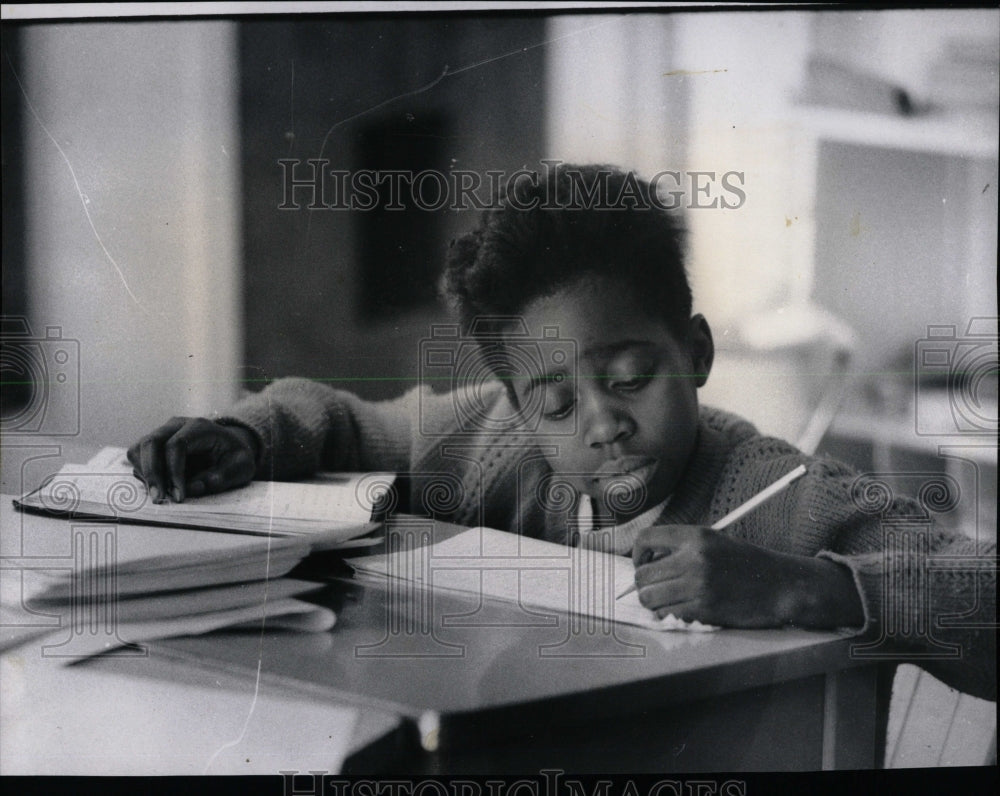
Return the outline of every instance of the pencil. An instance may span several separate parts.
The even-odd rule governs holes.
[[[743,517],[771,498],[783,491],[793,482],[806,473],[806,466],[801,464],[734,510],[720,519],[711,526],[711,530],[722,530]],[[638,588],[634,582],[615,599],[620,599]]]

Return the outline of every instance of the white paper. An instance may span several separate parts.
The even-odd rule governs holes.
[[[157,504],[150,500],[144,483],[133,475],[133,469],[121,448],[104,448],[85,465],[66,465],[41,489],[21,500],[29,506],[55,512],[81,512],[130,520],[165,524],[207,526],[256,533],[321,535],[328,543],[348,539],[368,531],[376,497],[393,483],[392,473],[327,474],[310,482],[254,481],[243,487],[218,494],[188,499],[182,503],[168,502]]]
[[[427,547],[406,548],[390,555],[385,554],[348,560],[357,570],[412,581],[424,587],[474,593],[531,607],[544,608],[660,630],[710,631],[718,628],[697,622],[686,622],[671,615],[661,619],[640,604],[637,592],[632,592],[619,600],[615,597],[634,582],[634,566],[628,558],[585,548],[569,547],[488,528],[474,528]]]

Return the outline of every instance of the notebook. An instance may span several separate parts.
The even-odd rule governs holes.
[[[473,528],[441,541],[422,546],[411,542],[416,536],[395,535],[390,526],[388,533],[388,553],[346,559],[357,572],[413,582],[417,587],[465,592],[518,603],[524,607],[548,609],[658,630],[712,631],[718,628],[697,621],[687,622],[671,615],[661,618],[640,604],[637,591],[616,599],[635,580],[632,559],[597,550],[566,546],[489,528]]]
[[[152,504],[121,449],[106,448],[85,465],[67,465],[35,491],[19,499],[2,499],[0,510],[3,534],[0,544],[0,611],[3,621],[0,650],[30,641],[60,647],[58,636],[71,633],[65,651],[73,659],[97,654],[121,645],[244,625],[312,631],[327,631],[335,622],[333,611],[295,598],[316,588],[315,584],[284,577],[314,550],[364,549],[381,539],[356,537],[380,527],[371,521],[379,496],[391,489],[392,475],[326,475],[306,484],[255,482],[243,489],[178,504]]]
[[[134,475],[123,448],[105,448],[85,465],[66,465],[38,489],[14,501],[19,509],[75,518],[106,518],[125,522],[233,532],[263,536],[301,536],[309,539],[313,549],[332,549],[368,546],[378,540],[363,538],[379,527],[371,521],[380,499],[388,494],[394,480],[392,473],[341,474],[325,473],[305,482],[254,481],[243,487],[218,494],[189,499],[182,503],[168,502],[157,504],[149,500],[145,484]]]

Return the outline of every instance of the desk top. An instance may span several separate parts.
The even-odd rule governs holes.
[[[0,770],[6,775],[113,776],[128,775],[276,775],[283,770],[339,772],[348,756],[369,746],[390,745],[401,724],[398,716],[369,708],[362,710],[333,701],[317,702],[271,683],[257,683],[253,676],[180,665],[151,651],[143,657],[106,656],[67,666],[65,659],[45,657],[38,646],[24,647],[0,656]]]
[[[200,665],[250,673],[260,669],[265,678],[336,702],[365,705],[419,719],[432,715],[443,739],[472,744],[509,736],[529,721],[537,726],[556,721],[560,724],[635,711],[638,704],[650,709],[789,681],[858,665],[849,655],[850,639],[836,633],[797,630],[669,632],[595,622],[567,614],[526,609],[518,605],[460,593],[427,592],[373,576],[353,578],[333,576],[327,589],[309,599],[331,606],[338,614],[337,626],[323,636],[231,633],[201,638],[171,639],[155,643],[156,652]]]

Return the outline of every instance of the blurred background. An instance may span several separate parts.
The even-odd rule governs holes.
[[[697,306],[713,325],[720,357],[703,399],[745,413],[763,429],[814,447],[821,443],[864,467],[886,467],[904,447],[875,435],[895,421],[911,452],[934,452],[942,434],[978,441],[996,433],[997,68],[1000,13],[990,9],[863,12],[335,15],[148,21],[75,21],[4,24],[3,141],[4,433],[57,434],[124,445],[170,415],[220,412],[241,392],[289,374],[324,379],[374,399],[400,394],[419,378],[419,343],[444,316],[434,289],[449,241],[473,225],[475,209],[450,205],[431,211],[405,196],[394,210],[383,187],[374,211],[339,210],[335,181],[316,194],[313,159],[329,170],[430,170],[444,175],[541,169],[543,159],[620,164],[644,173],[678,172],[679,208],[690,231],[690,270]]]
[[[363,169],[488,173],[543,168],[542,160],[615,163],[644,173],[678,172],[696,306],[714,328],[719,358],[702,399],[745,414],[763,429],[870,470],[947,474],[963,497],[945,520],[982,539],[996,536],[997,329],[997,139],[1000,12],[995,9],[855,12],[332,15],[169,20],[4,22],[3,31],[3,446],[7,452],[42,441],[126,445],[171,415],[222,412],[240,393],[287,374],[319,378],[375,399],[398,395],[418,381],[420,343],[445,316],[433,290],[449,241],[474,225],[474,209],[447,206],[431,211],[406,198],[393,210],[381,191],[373,211],[332,210],[344,197],[316,195],[311,160],[350,174]],[[898,763],[926,764],[926,737],[905,742],[897,709],[889,751]],[[951,748],[971,749],[968,733]]]

